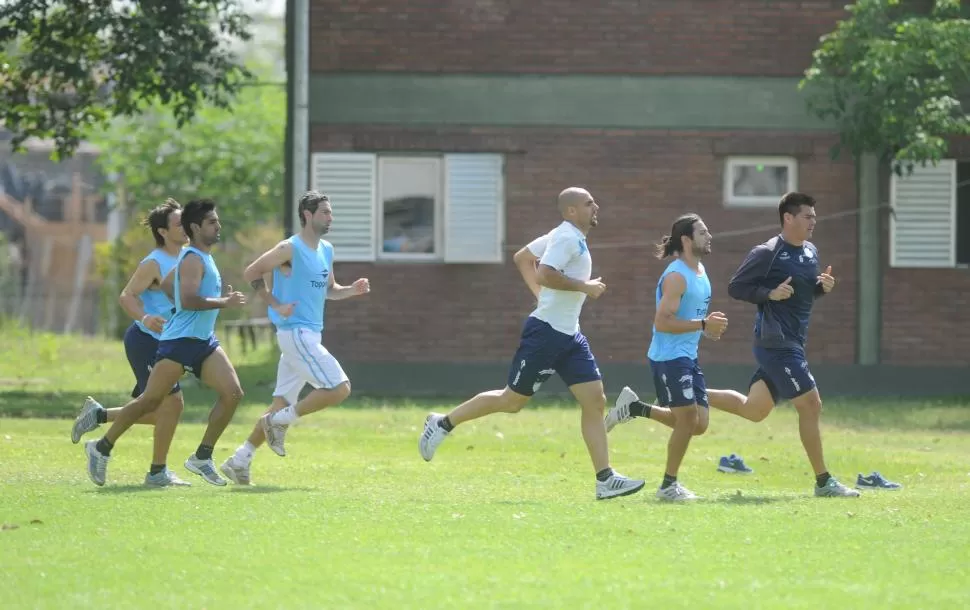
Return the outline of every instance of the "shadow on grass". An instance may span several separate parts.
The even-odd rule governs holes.
[[[706,503],[734,505],[761,505],[772,504],[782,502],[789,502],[795,499],[791,497],[776,496],[738,495],[736,492],[731,494],[723,495],[713,498],[701,500]]]
[[[232,493],[255,494],[265,494],[285,492],[318,492],[322,490],[316,489],[305,487],[284,487],[269,485],[259,485],[243,486],[233,485],[230,491]]]

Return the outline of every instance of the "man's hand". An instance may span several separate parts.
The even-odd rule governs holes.
[[[233,290],[232,285],[227,285],[227,294],[225,298],[225,307],[236,307],[245,305],[247,301],[246,297],[243,293]]]
[[[769,293],[769,299],[773,301],[781,301],[789,298],[794,294],[794,289],[791,285],[792,277],[790,276]]]
[[[584,291],[591,299],[598,299],[606,289],[606,285],[601,280],[601,278],[596,278],[591,280],[587,280],[584,284]]]
[[[141,321],[144,326],[150,330],[157,333],[161,333],[166,320],[160,316],[146,314],[142,317]]]
[[[271,307],[283,318],[288,318],[293,312],[295,307],[295,303],[290,303],[286,304],[281,304]]]
[[[354,290],[354,295],[362,295],[370,292],[370,286],[368,278],[361,278],[353,282],[352,286]]]
[[[711,312],[705,319],[705,328],[704,335],[713,340],[719,340],[727,328],[728,324],[728,320],[726,316],[723,312]]]
[[[830,264],[824,272],[817,277],[818,283],[821,284],[823,291],[827,294],[834,288],[836,280],[831,274],[832,268]]]

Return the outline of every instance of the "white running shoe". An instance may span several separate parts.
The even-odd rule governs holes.
[[[614,406],[608,411],[604,423],[608,434],[615,426],[632,421],[633,417],[630,413],[630,405],[639,399],[638,395],[630,388],[625,385],[617,398]]]
[[[220,466],[220,471],[229,479],[234,483],[238,485],[250,485],[250,464],[243,465],[236,461],[232,455]]]
[[[830,477],[825,485],[821,487],[814,485],[814,495],[817,497],[858,497],[861,495],[859,491],[848,487],[836,480],[835,477]]]
[[[193,453],[184,463],[185,468],[191,472],[201,476],[207,482],[213,485],[219,486],[223,486],[227,485],[226,480],[220,477],[216,471],[213,460],[211,458],[204,460],[198,459]]]
[[[86,399],[79,414],[76,419],[72,427],[71,437],[72,443],[77,444],[83,435],[98,428],[100,425],[97,421],[97,415],[99,411],[104,409],[96,400],[89,396]]]
[[[88,461],[88,474],[92,482],[99,486],[103,486],[105,482],[107,464],[111,457],[103,455],[97,450],[96,446],[98,442],[97,440],[89,440],[84,446]]]
[[[267,444],[273,452],[282,457],[286,455],[284,444],[286,432],[289,426],[276,424],[272,423],[272,417],[273,413],[267,413],[260,418],[259,423],[265,435]]]
[[[427,416],[424,428],[419,441],[419,450],[421,455],[426,462],[432,459],[437,448],[449,433],[438,424],[446,416],[438,413],[431,413]]]
[[[680,502],[693,501],[700,498],[678,482],[674,482],[666,488],[659,488],[656,494],[657,498],[665,501]]]
[[[166,468],[162,471],[155,474],[147,473],[145,478],[144,485],[148,487],[156,487],[187,486],[191,486],[191,483],[181,479],[172,471]]]
[[[605,481],[596,481],[596,499],[601,500],[634,494],[640,491],[645,485],[645,481],[632,479],[615,472]]]

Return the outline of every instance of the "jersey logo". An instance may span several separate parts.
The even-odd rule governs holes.
[[[788,252],[784,251],[779,255],[779,260],[785,261],[790,259],[790,255]]]

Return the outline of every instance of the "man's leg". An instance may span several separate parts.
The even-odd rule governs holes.
[[[817,388],[813,388],[812,390],[790,400],[798,413],[799,423],[799,432],[801,441],[814,472],[817,477],[827,472],[824,460],[820,429],[820,416],[822,408],[821,400]]]
[[[256,449],[263,444],[266,438],[261,422],[262,415],[254,425],[250,435],[244,443],[237,448],[233,455],[226,459],[220,467],[220,471],[236,485],[251,485],[250,468]],[[283,396],[274,396],[271,405],[263,415],[274,413],[288,406],[290,402]]]
[[[157,362],[149,377],[145,391],[139,396],[125,405],[112,426],[100,440],[85,442],[85,450],[88,457],[88,473],[93,482],[98,485],[104,485],[107,462],[115,443],[130,427],[144,415],[155,411],[162,403],[182,374],[183,368],[180,363],[166,359]]]
[[[302,417],[326,408],[339,405],[349,397],[351,390],[350,381],[337,360],[320,342],[320,333],[307,329],[296,329],[279,333],[280,344],[283,351],[281,365],[286,364],[296,382],[278,378],[278,394],[294,393],[294,398],[298,398],[300,389],[307,383],[314,388],[307,396],[275,413],[266,414],[259,420],[268,445],[278,455],[285,456],[284,440],[288,427]],[[284,382],[284,387],[279,387],[279,382]]]
[[[419,451],[425,461],[430,461],[441,442],[459,424],[499,412],[516,413],[524,407],[539,388],[554,372],[553,364],[563,351],[569,348],[572,337],[554,330],[546,323],[530,317],[525,322],[519,346],[512,360],[506,387],[501,390],[493,390],[480,393],[459,405],[447,414],[431,413],[427,416],[419,442]]]
[[[507,386],[502,390],[493,390],[480,393],[474,397],[460,404],[447,414],[431,413],[427,416],[422,434],[419,440],[419,450],[425,461],[431,461],[437,448],[447,435],[459,424],[486,416],[495,413],[517,413],[531,400],[531,395],[523,395]]]
[[[207,428],[204,433],[200,447],[207,447],[211,450],[219,439],[232,419],[236,409],[244,396],[237,374],[227,355],[221,347],[217,347],[203,362],[201,368],[200,380],[207,386],[216,391],[218,395],[217,400],[210,412]]]
[[[205,481],[218,486],[223,486],[228,483],[217,474],[212,458],[214,446],[230,422],[237,407],[244,395],[234,368],[221,347],[216,347],[202,362],[199,377],[203,383],[217,392],[218,398],[210,413],[208,423],[201,442],[195,453],[188,458],[184,465],[189,471],[202,476]]]
[[[187,482],[182,480],[167,468],[167,456],[184,407],[183,395],[180,390],[169,394],[155,413],[156,421],[153,437],[153,456],[151,465],[145,481],[147,485],[167,486],[172,485],[191,485]]]
[[[612,470],[609,461],[608,441],[603,417],[606,404],[606,399],[600,372],[586,338],[578,332],[572,339],[572,346],[556,361],[556,370],[581,406],[581,431],[596,474],[596,499],[601,500],[633,494],[641,490],[646,485],[644,481],[631,479]]]

